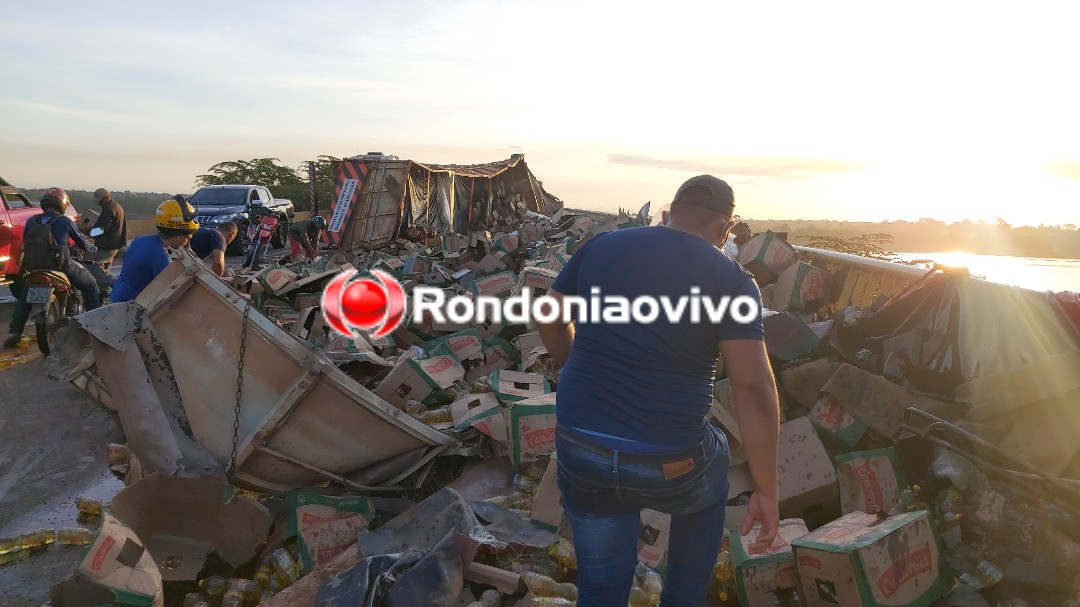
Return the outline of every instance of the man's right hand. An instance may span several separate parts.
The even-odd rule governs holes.
[[[760,523],[761,527],[755,540],[747,546],[747,553],[752,554],[760,553],[769,549],[777,537],[779,524],[778,501],[776,497],[767,495],[759,491],[754,491],[747,504],[747,512],[741,530],[741,535],[745,536],[752,530],[755,524]]]

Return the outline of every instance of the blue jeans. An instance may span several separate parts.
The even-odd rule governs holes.
[[[569,437],[561,429],[556,436],[558,484],[563,495],[563,505],[573,532],[577,563],[579,588],[578,607],[609,607],[627,604],[637,562],[637,542],[640,531],[640,510],[645,508],[671,514],[667,564],[660,607],[701,607],[704,603],[724,531],[724,512],[728,489],[729,452],[726,437],[715,428],[690,455],[694,465],[689,468],[684,454],[678,463],[669,463],[666,476],[663,456],[651,456],[657,463],[628,462],[624,453],[602,454],[576,443],[589,440],[579,435]]]

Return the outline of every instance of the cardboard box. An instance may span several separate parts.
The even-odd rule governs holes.
[[[194,581],[210,553],[214,553],[236,568],[252,558],[269,533],[272,518],[265,507],[250,498],[233,494],[233,488],[223,479],[211,477],[186,477],[154,473],[121,490],[113,499],[109,509],[116,517],[124,521],[137,536],[143,540],[164,581]],[[121,559],[128,563],[134,562],[125,554]],[[136,567],[141,576],[144,572],[142,567]]]
[[[515,289],[515,293],[520,292],[524,289],[533,289],[533,296],[544,295],[558,276],[558,272],[550,269],[535,267],[527,267],[522,271]]]
[[[513,368],[517,363],[520,357],[516,348],[509,342],[496,336],[484,341],[484,361],[482,365],[469,371],[465,377],[471,382],[481,377],[487,376],[496,371]]]
[[[434,339],[425,344],[425,351],[432,354],[435,349],[444,344],[448,346],[454,357],[460,362],[473,361],[477,364],[484,362],[483,343],[476,330],[469,328],[452,334]]]
[[[474,427],[495,441],[503,445],[507,445],[508,439],[506,423],[501,406],[493,393],[482,393],[465,397],[450,404],[450,410],[455,427],[462,429],[469,427]]]
[[[772,290],[769,307],[774,310],[781,311],[789,310],[794,311],[813,312],[826,303],[830,273],[804,262],[796,262],[786,268],[779,276]]]
[[[817,404],[819,392],[839,367],[840,363],[829,361],[825,359],[817,359],[780,372],[780,383],[784,394],[807,409],[811,409]]]
[[[887,438],[894,439],[899,435],[901,426],[904,422],[907,407],[912,405],[919,399],[912,392],[878,375],[870,373],[844,363],[838,369],[822,389],[822,391],[831,394],[839,405],[852,416]]]
[[[537,348],[545,346],[538,332],[534,331],[532,332],[525,333],[514,338],[511,341],[520,353],[528,353]]]
[[[455,253],[468,246],[468,240],[465,236],[454,233],[450,233],[442,235],[442,247],[445,252],[450,253]]]
[[[735,412],[731,389],[729,380],[726,379],[714,385],[714,398],[710,410],[709,415],[713,424],[721,428],[727,438],[731,465],[737,465],[747,461]]]
[[[520,400],[504,410],[508,433],[511,463],[518,467],[531,463],[540,457],[554,453],[556,428],[555,409],[555,394],[546,394],[539,397]]]
[[[287,506],[289,514],[288,525],[289,534],[298,538],[301,548],[300,553],[305,575],[315,568],[328,563],[357,543],[357,534],[367,531],[375,517],[375,508],[370,498],[363,496],[339,496],[323,495],[310,490],[297,490],[287,494]]]
[[[819,345],[821,339],[801,320],[787,311],[763,317],[763,324],[766,347],[769,355],[785,362],[790,362],[806,354]]]
[[[926,337],[926,331],[922,329],[916,329],[899,335],[885,339],[882,343],[882,354],[884,361],[883,375],[890,377],[900,377],[903,373],[903,369],[900,354],[907,354],[915,365],[921,366],[922,345]]]
[[[90,231],[100,217],[100,213],[91,209],[87,209],[79,215],[77,226],[78,230],[84,234],[89,235]]]
[[[652,568],[660,573],[665,573],[667,565],[667,555],[670,538],[670,527],[671,515],[648,509],[642,509],[640,513],[641,528],[638,540],[638,561]]]
[[[489,375],[489,382],[500,402],[507,404],[532,398],[543,396],[551,391],[550,383],[543,375],[536,373],[528,373],[506,370],[499,370]]]
[[[802,417],[781,424],[778,453],[778,473],[780,512],[781,518],[801,518],[812,528],[834,519],[839,512],[839,488],[835,466],[808,418]]]
[[[474,279],[471,289],[473,294],[479,296],[485,296],[502,297],[510,295],[516,286],[517,280],[513,272],[509,271],[504,271]]]
[[[493,254],[489,254],[477,261],[478,268],[482,273],[489,274],[497,273],[502,270],[508,270],[509,266],[505,263],[502,258]]]
[[[268,292],[275,295],[285,292],[294,283],[297,278],[296,274],[275,263],[269,265],[257,274],[257,279],[263,288]]]
[[[760,286],[776,282],[781,273],[795,262],[796,256],[793,247],[770,230],[754,237],[739,248],[737,260],[742,266],[753,274]]]
[[[835,457],[835,463],[839,481],[841,512],[846,515],[852,512],[875,513],[887,513],[899,500],[901,491],[908,485],[896,451],[890,447],[879,449],[845,454]]]
[[[555,452],[552,454],[538,487],[533,502],[530,518],[533,523],[543,529],[553,532],[562,537],[571,538],[572,534],[570,526],[562,505],[562,495],[557,483],[557,469],[558,465]]]
[[[808,414],[816,429],[823,435],[847,447],[854,447],[866,434],[868,430],[867,426],[853,417],[840,406],[833,395],[823,392],[814,406]]]
[[[103,514],[102,526],[95,540],[90,544],[76,569],[77,575],[53,589],[54,604],[73,605],[80,607],[91,607],[113,603],[119,605],[143,607],[161,607],[164,603],[162,579],[160,570],[144,543],[133,530],[106,510]],[[87,584],[87,579],[94,584]]]
[[[442,389],[450,386],[456,381],[463,379],[465,374],[464,368],[452,355],[441,355],[418,361],[413,359],[400,360],[386,377],[379,384],[374,393],[396,407],[403,408],[408,400],[416,400],[426,404],[447,404],[451,402]]]
[[[786,590],[799,587],[798,573],[791,542],[806,535],[808,531],[805,523],[799,519],[780,520],[777,537],[770,548],[762,553],[751,555],[747,552],[747,547],[756,540],[761,526],[756,524],[749,534],[742,536],[737,532],[728,532],[731,559],[735,569],[735,581],[741,607],[774,607],[777,603],[776,591]]]
[[[917,511],[890,517],[882,521],[875,515],[858,512],[851,513],[792,542],[803,590],[802,595],[808,607],[828,607],[836,604],[854,607],[928,606],[947,592],[951,586],[940,540],[927,511]]]

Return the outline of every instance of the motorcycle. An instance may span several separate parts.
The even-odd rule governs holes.
[[[245,257],[242,268],[255,267],[274,245],[274,241],[285,240],[280,236],[287,233],[287,218],[280,218],[277,213],[261,205],[252,204],[249,213],[248,243],[245,252]]]
[[[58,270],[33,270],[26,276],[27,303],[31,305],[31,316],[34,320],[38,347],[42,354],[48,356],[55,346],[55,337],[57,330],[70,317],[76,316],[84,311],[84,304],[81,292],[72,285],[65,274]]]

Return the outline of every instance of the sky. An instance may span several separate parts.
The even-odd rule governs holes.
[[[423,162],[461,164],[499,160],[520,152],[545,188],[572,207],[605,210],[667,204],[682,181],[705,172],[730,181],[742,217],[774,219],[1005,221],[1017,225],[1080,223],[1080,82],[1076,81],[1080,6],[1070,2],[638,2],[400,1],[67,2],[0,0],[7,35],[0,51],[0,175],[17,186],[190,193],[197,176],[220,161],[272,157],[294,167],[321,154],[344,156],[377,151]]]

